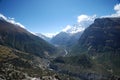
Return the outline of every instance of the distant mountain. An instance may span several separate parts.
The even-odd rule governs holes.
[[[66,46],[69,47],[71,47],[75,45],[76,43],[77,45],[77,43],[83,32],[84,31],[80,31],[80,32],[75,33],[71,35],[69,40],[68,41]]]
[[[48,37],[40,33],[35,33],[36,35],[48,42],[50,42],[51,38]]]
[[[84,20],[77,23],[71,26],[72,25],[67,25],[65,29],[62,30],[67,33],[73,34],[84,31],[88,26],[89,28],[89,24],[90,25],[94,22],[95,16],[88,19],[89,20]]]
[[[0,80],[49,80],[64,80],[58,76],[62,76],[57,73],[48,69],[48,68],[50,61],[49,59],[51,58],[50,56],[54,54],[57,54],[56,49],[56,48],[44,40],[37,36],[31,33],[21,26],[17,24],[11,22],[5,18],[4,18],[0,16]],[[67,76],[65,75],[61,75],[64,77],[66,77],[65,80],[67,80]]]
[[[9,22],[2,18],[0,18],[0,45],[8,46],[19,50],[25,52],[40,56],[43,56],[47,54],[47,55],[51,55],[51,54],[55,53],[55,47],[51,45],[39,37],[34,35],[25,29],[19,26],[20,25],[13,24]]]
[[[59,46],[63,46],[69,48],[76,44],[78,41],[82,33],[84,32],[85,28],[89,26],[92,22],[93,21],[89,22],[90,21],[87,22],[74,24],[73,26],[68,25],[67,27],[69,28],[69,29],[61,31],[61,32],[56,35],[51,39],[51,43]]]
[[[70,35],[68,33],[64,32],[61,32],[55,36],[51,39],[51,43],[55,44],[56,45],[66,45],[67,41],[70,39]]]
[[[120,78],[120,18],[99,18],[95,20],[93,24],[92,24],[86,29],[85,30],[79,39],[77,44],[71,48],[71,53],[70,51],[69,55],[62,57],[58,57],[51,62],[50,67],[58,72],[65,74],[71,75],[72,76],[78,78],[78,80],[119,80]]]
[[[64,29],[59,33],[56,35],[51,39],[51,43],[58,46],[63,46],[61,47],[65,46],[63,47],[69,48],[75,45],[78,41],[81,35],[88,26],[93,23],[95,17],[92,17],[92,18],[88,20],[84,20],[71,26],[72,25],[67,25],[65,29]]]
[[[65,31],[64,30],[62,31],[70,34],[76,34],[76,33],[84,31],[85,28],[89,26],[90,25],[81,25],[80,23],[76,23],[78,24],[74,24],[73,26],[69,26],[68,24],[68,27],[71,27]]]
[[[80,31],[81,29],[78,27],[74,27],[70,29],[65,32],[63,31],[58,34],[51,39],[51,43],[59,46],[71,47],[72,46],[77,42],[83,32],[83,31],[84,30]]]
[[[82,35],[79,40],[79,42],[77,46],[79,47],[76,48],[76,52],[80,52],[82,49],[82,51],[84,50],[92,53],[95,52],[100,52],[111,51],[115,53],[119,53],[120,49],[120,41],[119,43],[120,39],[120,18],[100,18],[96,19],[92,25],[89,25],[91,26],[87,28]]]

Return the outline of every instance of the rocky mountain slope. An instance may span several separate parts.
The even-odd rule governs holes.
[[[88,53],[99,52],[103,52],[112,51],[114,53],[119,53],[120,49],[120,41],[119,43],[120,37],[120,18],[103,18],[99,19],[96,19],[92,25],[85,30],[83,34],[80,38],[77,46],[80,47],[75,49],[77,50],[75,51],[80,52],[80,50],[84,51],[83,50],[90,52]]]
[[[47,66],[49,64],[45,64],[48,63],[47,59],[44,59],[34,55],[32,55],[28,53],[23,52],[12,48],[1,45],[0,46],[0,80],[59,80],[63,79],[61,80],[66,80],[68,77],[64,75],[60,74],[57,73],[48,69]]]
[[[48,42],[50,42],[51,38],[48,37],[40,33],[35,33],[36,35]]]
[[[39,37],[34,35],[25,29],[18,25],[10,22],[6,20],[5,19],[0,17],[0,80],[36,80],[59,80],[61,79],[66,80],[66,78],[68,78],[66,74],[66,76],[61,74],[59,74],[53,71],[49,70],[48,66],[50,61],[50,56],[53,56],[51,55],[56,54],[56,48],[50,44]]]
[[[60,73],[67,74],[72,76],[79,80],[119,80],[120,78],[120,42],[120,18],[99,18],[95,20],[94,23],[89,26],[83,33],[78,41],[78,43],[73,47],[71,52],[69,53],[71,54],[64,57],[59,57],[53,60],[51,63],[50,67],[53,69],[54,69]]]
[[[42,80],[119,80],[120,78],[120,41],[120,18],[99,18],[95,20],[93,24],[92,24],[84,31],[82,35],[81,36],[81,32],[74,35],[69,34],[65,32],[62,32],[54,37],[53,43],[62,47],[62,48],[57,49],[53,46],[39,37],[34,35],[25,29],[20,27],[20,26],[9,22],[5,20],[0,18],[0,80],[35,80],[33,79]],[[69,47],[70,53],[69,55],[65,55],[69,53],[68,52],[65,47]],[[49,57],[54,54],[55,54],[59,57],[53,56],[55,57]],[[76,46],[71,46],[74,45]],[[55,53],[57,52],[58,54]]]
[[[51,43],[55,45],[60,46],[67,48],[68,48],[74,45],[75,43],[76,45],[76,43],[79,39],[80,35],[81,37],[82,32],[78,32],[73,34],[65,32],[61,32],[55,36],[51,39]]]
[[[43,57],[43,55],[48,54],[50,55],[55,53],[55,47],[51,45],[42,39],[37,36],[36,36],[29,32],[25,29],[20,27],[20,26],[10,23],[3,19],[0,19],[0,44],[2,45],[11,47],[19,50],[22,51],[36,55]]]

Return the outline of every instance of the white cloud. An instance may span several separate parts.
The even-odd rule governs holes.
[[[61,31],[65,32],[69,30],[70,28],[71,30],[71,26],[69,25],[68,25]]]
[[[120,4],[116,4],[114,7],[114,10],[117,12],[115,13],[119,13],[120,15]]]
[[[80,23],[80,22],[89,20],[89,16],[85,15],[81,15],[76,18],[78,18],[77,22]]]
[[[58,34],[58,32],[54,33],[43,33],[43,35],[45,35],[47,37],[51,38]]]
[[[15,20],[15,18],[8,17],[9,20]]]
[[[0,14],[0,19],[2,19],[12,24],[19,26],[23,28],[25,28],[21,23],[17,22],[16,22],[14,18],[8,17],[9,18],[6,17],[2,14]]]
[[[75,25],[71,26],[72,25],[67,25],[62,31],[69,33],[75,33],[83,31],[91,24],[92,24],[97,17],[96,15],[88,16],[90,15],[81,14],[83,15],[78,16],[77,19],[77,23]],[[120,4],[116,4],[114,7],[115,13],[110,15],[102,16],[102,18],[105,17],[120,17]]]
[[[114,10],[117,12],[113,14],[112,13],[111,17],[120,17],[120,4],[116,4],[114,7]]]
[[[72,34],[83,31],[86,29],[84,27],[80,27],[76,26],[78,27],[75,26],[73,27],[67,32]]]
[[[81,15],[77,17],[77,21],[80,27],[86,28],[87,27],[91,24],[93,23],[96,18],[96,15],[89,16],[87,15],[81,14],[83,15]]]
[[[3,15],[0,13],[0,19],[7,20],[7,18]]]
[[[114,7],[115,13],[114,13],[110,15],[102,16],[102,18],[105,17],[120,17],[120,4],[116,4]]]
[[[78,23],[82,23],[87,21],[91,22],[89,21],[93,22],[96,17],[96,15],[90,16],[82,14],[83,15],[81,15],[77,17],[77,21]]]
[[[85,30],[85,27],[86,29],[89,25],[93,23],[96,17],[96,15],[94,15],[90,16],[82,14],[83,15],[78,16],[77,19],[77,23],[75,25],[71,26],[72,25],[68,25],[61,31],[74,34],[75,33],[80,32]]]

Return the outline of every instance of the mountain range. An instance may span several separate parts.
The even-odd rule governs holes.
[[[69,33],[65,32],[61,32],[55,36],[51,39],[51,43],[58,46],[63,46],[67,48],[73,46],[75,43],[76,45],[76,43],[79,39],[80,35],[81,37],[82,32],[83,31],[75,33],[74,34],[72,33],[73,34]]]
[[[120,41],[119,43],[120,37],[120,18],[103,18],[101,19],[99,18],[95,20],[93,24],[88,27],[84,32],[82,36],[80,38],[78,42],[78,44],[77,46],[78,48],[79,46],[79,50],[77,51],[75,52],[80,52],[81,49],[83,51],[84,50],[89,52],[90,53],[98,52],[99,53],[111,51],[114,53],[119,53],[120,47]],[[76,51],[77,49],[76,47]]]
[[[47,80],[49,77],[49,80],[53,80],[57,79],[59,80],[58,74],[60,77],[60,75],[55,72],[52,71],[47,68],[49,64],[50,60],[49,59],[56,54],[57,54],[57,48],[52,45],[46,41],[39,37],[26,30],[26,29],[21,26],[17,24],[15,24],[9,21],[4,18],[0,17],[0,80],[35,80],[33,79]]]
[[[40,33],[35,33],[37,36],[43,39],[48,42],[50,42],[51,38],[48,37]]]
[[[0,20],[0,44],[2,45],[11,47],[22,51],[36,55],[41,56],[45,55],[45,53],[51,54],[55,53],[54,50],[55,52],[55,47],[51,45],[50,44],[39,37],[34,35],[25,29],[19,26],[6,21],[7,20],[1,19]]]
[[[68,30],[67,31],[63,31],[59,33],[51,39],[51,40],[43,35],[38,33],[35,35],[18,25],[5,20],[5,19],[0,17],[0,80],[31,80],[35,79],[42,80],[120,80],[120,41],[120,18],[99,18],[95,19],[95,21],[84,30],[80,25],[76,25]]]
[[[71,49],[67,56],[61,57],[59,57],[53,60],[50,65],[51,68],[54,69],[60,73],[64,74],[68,74],[74,77],[79,78],[78,80],[119,80],[120,78],[120,42],[119,44],[120,38],[120,18],[97,18],[99,19],[95,19],[94,23],[89,26],[82,34],[80,38],[78,39],[77,44],[74,45]]]

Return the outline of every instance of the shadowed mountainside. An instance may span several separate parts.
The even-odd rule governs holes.
[[[11,47],[22,51],[36,55],[43,57],[43,55],[47,54],[49,55],[54,54],[56,50],[55,51],[55,47],[51,45],[42,39],[36,36],[29,32],[25,29],[20,27],[20,26],[12,24],[6,21],[1,19],[0,22],[0,44],[2,45]]]

